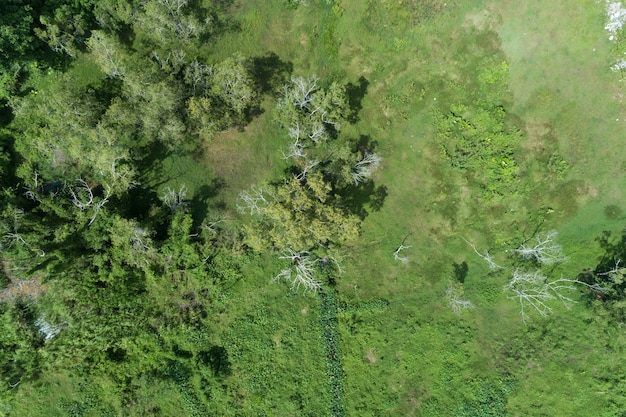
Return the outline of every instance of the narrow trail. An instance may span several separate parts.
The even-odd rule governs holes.
[[[342,302],[337,302],[337,295],[334,287],[327,290],[318,292],[320,304],[320,321],[322,341],[325,349],[326,359],[325,363],[327,376],[331,397],[331,402],[329,415],[333,417],[341,417],[345,416],[344,396],[344,383],[345,377],[343,368],[338,321],[338,315],[344,313],[367,312],[380,312],[386,310],[389,304],[387,300],[382,299],[360,302],[352,305],[348,305]]]
[[[320,302],[320,320],[322,340],[325,349],[326,357],[326,369],[331,397],[330,416],[335,417],[342,417],[345,415],[344,398],[344,375],[341,357],[340,343],[337,317],[338,311],[335,290],[331,288],[327,291],[320,291],[318,295]]]

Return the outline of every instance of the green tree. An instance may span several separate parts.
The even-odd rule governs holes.
[[[595,302],[603,306],[615,317],[621,322],[626,316],[626,264],[626,231],[625,229],[619,237],[613,237],[612,232],[606,231],[597,240],[603,251],[598,263],[595,268],[586,270],[578,276],[578,279],[597,288],[596,290],[589,292],[590,298]]]
[[[277,119],[281,125],[287,128],[291,139],[305,147],[311,144],[321,143],[336,135],[348,114],[348,102],[344,87],[336,83],[332,83],[327,89],[320,88],[317,77],[292,77],[289,83],[283,87],[283,93],[277,104]]]
[[[31,34],[31,27],[33,23],[32,8],[29,3],[21,0],[8,0],[2,4],[2,13],[0,13],[0,99],[5,99],[11,96],[19,74],[35,47],[37,39]]]
[[[260,251],[270,248],[277,251],[289,249],[297,252],[318,250],[322,252],[326,249],[333,248],[352,242],[359,236],[360,220],[341,206],[341,198],[333,193],[331,184],[325,181],[321,173],[316,172],[301,180],[295,177],[288,178],[281,184],[267,190],[264,201],[258,201],[255,208],[246,196],[256,191],[243,193],[241,209],[258,215],[256,222],[245,227],[246,242],[250,247]]]
[[[43,28],[35,28],[35,32],[39,38],[45,41],[53,51],[67,54],[72,57],[76,57],[88,37],[91,24],[90,17],[85,14],[75,10],[69,4],[64,4],[55,10],[52,16],[42,15],[39,19]]]
[[[226,59],[214,67],[212,81],[212,93],[221,100],[233,115],[236,120],[240,120],[246,111],[255,104],[256,95],[253,81],[248,71],[244,65],[244,59],[240,54]]]

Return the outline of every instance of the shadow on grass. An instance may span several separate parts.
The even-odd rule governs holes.
[[[369,82],[365,77],[361,76],[358,80],[358,84],[348,83],[345,87],[348,100],[348,104],[350,109],[350,113],[348,114],[347,119],[350,123],[355,123],[359,121],[359,114],[362,108],[362,101],[364,97],[367,93]]]
[[[467,263],[468,262],[464,261],[460,263],[453,263],[454,273],[455,280],[462,284],[464,283],[468,273],[469,268]]]
[[[251,58],[249,62],[251,69],[250,71],[255,82],[257,91],[266,94],[271,94],[277,97],[279,87],[283,85],[288,81],[289,77],[293,70],[293,63],[282,61],[276,53],[269,52],[263,56]]]
[[[352,186],[344,188],[340,193],[345,207],[352,213],[363,219],[368,215],[367,207],[372,211],[378,211],[381,209],[388,194],[388,190],[386,186],[376,186],[373,181],[367,181],[369,182],[359,184],[358,186]]]
[[[232,365],[229,359],[228,351],[223,346],[213,346],[207,351],[202,351],[198,353],[198,361],[205,365],[209,365],[215,377],[228,377],[232,372]]]
[[[356,186],[352,184],[341,189],[339,193],[343,200],[345,206],[353,213],[363,219],[368,215],[367,206],[372,211],[380,211],[388,194],[388,190],[386,186],[377,186],[371,179],[366,182],[357,184]],[[362,135],[357,138],[353,139],[351,144],[354,151],[359,153],[363,156],[369,153],[374,153],[378,143],[366,135]]]
[[[213,199],[217,196],[219,192],[226,184],[225,180],[221,178],[214,178],[212,183],[203,185],[197,189],[190,203],[190,210],[192,215],[193,223],[196,225],[200,225],[205,218],[206,218],[210,208],[223,209],[223,203],[217,203]]]

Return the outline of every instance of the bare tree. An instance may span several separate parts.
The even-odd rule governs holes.
[[[411,248],[411,246],[407,246],[403,244],[402,244],[393,252],[394,259],[399,261],[404,264],[408,263],[408,257],[401,257],[400,254],[401,251],[407,249]]]
[[[56,325],[52,324],[46,320],[42,317],[40,317],[35,320],[34,324],[38,329],[40,334],[44,335],[44,341],[48,341],[53,338],[61,332],[63,328],[66,323],[63,325]]]
[[[295,159],[307,157],[305,153],[304,154],[305,146],[297,135],[294,140],[288,147],[287,152],[281,151],[284,160],[286,160],[291,158]],[[299,125],[298,128],[299,130]]]
[[[296,121],[292,123],[294,124],[288,128],[288,136],[292,139],[294,139],[297,143],[303,134],[300,123]]]
[[[309,291],[315,293],[321,288],[322,284],[314,276],[314,272],[318,264],[322,260],[318,258],[316,259],[307,251],[303,251],[297,252],[291,249],[287,249],[284,255],[280,256],[280,259],[287,259],[291,261],[291,265],[280,272],[273,280],[277,282],[283,280],[290,282],[292,290],[297,291],[302,287],[305,293]]]
[[[296,106],[303,110],[312,101],[314,92],[319,89],[317,84],[319,78],[315,77],[310,77],[306,78],[302,77],[292,77],[289,84],[286,84],[283,88],[284,92],[283,97],[279,102],[279,106],[288,105]]]
[[[259,188],[254,185],[248,190],[245,190],[239,194],[240,205],[238,202],[237,209],[241,212],[248,212],[252,215],[263,213],[269,204],[269,199],[272,195],[264,188]]]
[[[519,248],[513,251],[518,254],[524,259],[535,260],[542,264],[549,265],[567,260],[567,257],[563,254],[561,245],[558,244],[554,241],[558,233],[554,230],[552,230],[543,235],[538,235],[529,244],[529,241],[524,242]]]
[[[76,180],[79,184],[77,187],[69,189],[72,203],[82,211],[90,209],[92,210],[92,215],[90,218],[88,225],[91,225],[110,197],[111,189],[106,184],[104,187],[104,193],[103,197],[97,200],[95,198],[92,187],[89,186],[86,181],[82,179]]]
[[[170,188],[171,187],[166,187],[163,194],[159,197],[162,202],[169,208],[171,212],[174,212],[185,207],[189,204],[185,199],[187,195],[187,189],[185,185],[182,185],[177,191]]]
[[[182,10],[187,6],[189,0],[158,0],[159,3],[165,7],[169,14],[174,15],[178,15],[182,14]]]
[[[320,161],[318,160],[306,160],[304,166],[301,167],[301,170],[299,174],[295,175],[295,179],[296,178],[300,181],[304,181],[305,178],[309,171],[310,170],[318,165],[319,165]]]
[[[608,281],[615,283],[623,282],[626,276],[626,267],[620,267],[621,260],[617,257],[615,260],[615,266],[611,270],[601,273],[596,274],[599,276],[606,276]]]
[[[382,161],[381,157],[373,153],[368,153],[366,152],[362,159],[355,164],[351,175],[355,185],[362,183],[367,182],[373,173]]]
[[[11,248],[15,244],[28,246],[27,243],[18,231],[20,227],[22,217],[24,216],[24,211],[21,209],[15,208],[11,208],[6,211],[11,216],[8,221],[0,223],[0,230],[2,233],[2,240],[0,240],[0,251]]]
[[[37,195],[37,193],[39,186],[39,174],[37,171],[33,171],[33,189],[27,188],[29,187],[24,187],[25,191],[23,195],[26,198],[33,201],[39,201],[39,199]]]
[[[451,281],[447,289],[446,290],[445,295],[448,301],[448,304],[455,314],[459,315],[464,310],[471,309],[475,306],[468,300],[464,299],[464,291],[463,286],[460,282],[456,281]]]
[[[307,133],[307,137],[312,141],[317,144],[318,143],[323,142],[328,138],[326,129],[322,120],[315,119],[311,117],[309,128]]]
[[[139,252],[144,252],[149,250],[150,248],[149,234],[147,230],[138,226],[134,226],[132,230],[132,235],[130,238],[130,242],[133,249]]]
[[[552,280],[547,277],[539,270],[532,272],[522,271],[516,269],[508,283],[503,288],[504,292],[509,293],[508,298],[518,300],[520,304],[522,319],[526,324],[527,313],[525,308],[528,306],[537,311],[542,317],[546,317],[553,309],[547,304],[552,300],[557,300],[562,302],[566,307],[575,302],[567,293],[576,290],[576,285],[582,285],[599,292],[603,292],[602,287],[595,285],[591,285],[581,281],[563,278]]]
[[[493,259],[492,257],[486,249],[484,253],[480,253],[477,249],[475,245],[463,238],[462,238],[465,242],[469,244],[477,255],[488,263],[490,269],[493,270],[499,269],[503,269],[503,267],[499,266]]]
[[[0,222],[0,253],[10,250],[14,245],[26,247],[36,255],[33,257],[41,257],[45,256],[45,252],[42,250],[31,245],[24,237],[20,231],[21,224],[21,220],[24,215],[23,209],[8,207],[4,213],[11,216],[3,222]],[[15,271],[29,269],[25,267],[13,266],[8,266],[8,264],[3,266],[5,271]]]

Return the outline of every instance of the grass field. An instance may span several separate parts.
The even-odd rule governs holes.
[[[332,8],[314,5],[287,12],[275,6],[242,6],[247,29],[233,45],[235,51],[246,38],[255,40],[293,64],[296,75],[310,73],[354,83],[362,76],[368,81],[358,121],[349,133],[372,137],[385,161],[374,182],[388,188],[383,207],[367,216],[360,242],[346,252],[346,274],[338,281],[338,297],[350,306],[380,298],[389,301],[386,309],[340,313],[339,322],[345,377],[345,415],[487,416],[614,415],[595,375],[603,364],[586,356],[608,341],[585,326],[591,319],[581,304],[570,310],[555,305],[554,315],[547,319],[533,316],[529,326],[522,324],[518,305],[502,293],[508,272],[491,273],[462,238],[482,249],[489,248],[501,263],[509,262],[507,252],[539,226],[542,230],[557,229],[570,261],[559,267],[559,273],[575,276],[582,268],[594,266],[599,251],[593,240],[605,229],[619,231],[623,225],[624,148],[620,146],[625,115],[617,75],[609,71],[614,52],[605,32],[603,5],[591,0],[573,6],[568,2],[435,2],[341,1]],[[471,181],[449,168],[440,155],[432,113],[435,108],[446,112],[452,104],[476,100],[476,92],[463,90],[485,65],[495,64],[507,61],[509,76],[505,105],[523,138],[515,152],[520,164],[520,192],[497,201],[484,201]],[[269,121],[259,120],[246,131],[229,133],[210,146],[207,158],[222,169],[227,183],[241,186],[265,172],[259,166],[225,161],[222,165],[211,154],[225,139],[251,143],[241,160],[253,149],[258,160],[278,161],[279,131],[272,130]],[[454,274],[453,265],[468,264],[464,295],[477,307],[457,317],[449,310],[443,293]],[[392,254],[405,238],[407,265],[394,260]],[[553,177],[545,177],[551,156],[562,164]],[[267,11],[271,25],[259,24]],[[260,119],[268,120],[271,108]]]
[[[594,268],[601,250],[594,241],[604,229],[619,233],[626,221],[623,131],[626,115],[619,75],[609,71],[617,56],[606,32],[604,4],[593,0],[570,1],[404,0],[310,0],[308,6],[288,7],[286,1],[235,1],[233,8],[240,29],[221,35],[219,43],[205,45],[206,56],[217,61],[238,52],[250,58],[275,57],[271,62],[294,75],[316,74],[325,86],[334,81],[351,86],[359,113],[342,137],[369,137],[384,161],[372,180],[387,191],[381,207],[368,209],[359,241],[343,251],[345,272],[332,290],[337,303],[329,318],[320,297],[301,295],[269,280],[281,269],[275,260],[258,256],[242,260],[243,277],[224,297],[221,315],[208,321],[211,343],[228,351],[229,372],[223,385],[199,388],[216,407],[205,415],[242,416],[618,416],[626,388],[619,375],[626,344],[604,317],[598,317],[582,302],[567,306],[554,301],[552,314],[547,319],[531,313],[524,324],[518,302],[502,291],[518,261],[510,253],[536,231],[556,230],[569,260],[549,272],[573,278],[585,268]],[[196,219],[220,214],[235,225],[244,220],[235,210],[239,193],[252,185],[279,179],[287,165],[279,152],[288,144],[285,133],[274,120],[276,85],[267,90],[259,112],[245,128],[227,130],[206,141],[196,155],[166,154],[144,172],[142,182],[156,194],[186,185]],[[481,169],[457,170],[446,155],[439,117],[467,105],[467,118],[480,116],[481,106],[504,111],[500,135],[519,138],[508,155],[492,153],[483,167],[515,165],[515,171],[492,193]],[[85,415],[74,405],[96,397],[68,374],[57,377],[58,388],[37,391],[39,406],[29,405],[28,395],[18,400],[33,415],[47,415],[41,404],[66,411],[55,415]],[[170,381],[146,389],[146,396],[157,396],[162,403],[141,405],[147,414],[157,406],[165,416],[181,408],[189,415],[203,415],[184,387]],[[445,293],[453,281],[463,281],[464,295],[475,307],[457,315],[450,309]],[[482,252],[488,249],[503,269],[491,271],[467,242]],[[74,69],[82,83],[89,81],[85,62]],[[394,259],[393,252],[404,243],[406,264]],[[341,376],[330,375],[333,363],[341,365]],[[339,352],[339,358],[329,359],[329,351]]]

